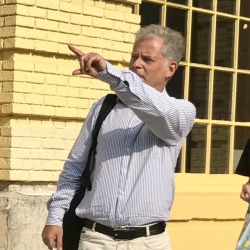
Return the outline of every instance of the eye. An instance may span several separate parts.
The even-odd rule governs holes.
[[[137,59],[138,56],[137,55],[133,55],[132,53],[131,58],[132,59],[134,60]]]
[[[153,62],[152,58],[146,57],[144,57],[143,60],[148,63]]]

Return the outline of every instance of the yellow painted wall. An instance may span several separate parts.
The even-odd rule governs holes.
[[[135,32],[139,29],[140,17],[132,13],[132,3],[128,1],[114,1],[110,2],[85,0],[0,0],[0,175],[0,180],[14,183],[19,181],[28,182],[55,183],[61,170],[65,159],[93,102],[98,98],[106,94],[109,90],[105,84],[88,77],[72,77],[70,72],[77,67],[78,63],[67,48],[67,43],[73,43],[84,51],[88,52],[92,50],[99,53],[119,67],[125,67],[128,62]],[[228,175],[176,174],[176,198],[171,214],[171,220],[168,224],[168,229],[172,240],[173,250],[229,250],[233,249],[243,222],[247,204],[238,199],[242,183],[246,181],[243,177]]]
[[[140,16],[132,14],[132,5],[129,1],[119,2],[109,2],[73,0],[1,0],[0,5],[0,65],[1,69],[0,76],[0,161],[0,180],[23,181],[56,181],[61,170],[65,159],[93,102],[109,91],[108,85],[89,77],[74,77],[70,74],[78,66],[78,62],[66,46],[71,43],[79,47],[85,52],[93,51],[99,53],[119,67],[125,66],[129,60],[135,33],[139,28]]]
[[[180,250],[184,249],[193,250],[234,250],[240,232],[243,225],[243,221],[247,208],[247,203],[242,201],[239,197],[242,184],[247,181],[246,177],[234,175],[216,175],[194,174],[176,174],[176,198],[171,213],[171,220],[167,225],[174,250]]]

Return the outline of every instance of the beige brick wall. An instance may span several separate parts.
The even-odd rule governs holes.
[[[68,49],[67,44],[72,43],[86,52],[94,51],[99,53],[119,67],[126,67],[129,59],[135,32],[139,29],[140,16],[133,14],[133,2],[126,1],[122,2],[118,1],[108,2],[73,0],[1,0],[0,5],[0,137],[0,180],[11,181],[56,181],[71,147],[93,102],[110,91],[108,85],[88,77],[74,77],[70,74],[78,66],[78,62]]]

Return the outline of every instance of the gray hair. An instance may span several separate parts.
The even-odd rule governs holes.
[[[166,61],[173,61],[177,62],[177,65],[179,63],[184,53],[185,47],[185,41],[181,33],[166,27],[159,25],[152,24],[141,28],[136,34],[135,39],[135,44],[136,44],[149,38],[155,37],[156,36],[160,37],[164,39],[162,50],[162,54]]]

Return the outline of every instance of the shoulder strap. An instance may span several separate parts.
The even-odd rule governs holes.
[[[101,108],[98,115],[95,126],[92,133],[92,146],[90,151],[91,151],[96,148],[97,143],[97,139],[100,128],[103,122],[115,105],[117,100],[117,96],[114,94],[108,94],[105,98],[104,100]]]
[[[88,156],[85,169],[84,170],[81,179],[81,189],[85,187],[90,191],[92,187],[91,188],[91,183],[90,179],[94,166],[94,162],[96,151],[98,133],[103,122],[109,113],[113,108],[115,105],[117,101],[117,96],[114,94],[108,94],[105,98],[103,102],[97,118],[95,126],[92,133],[92,143]]]

